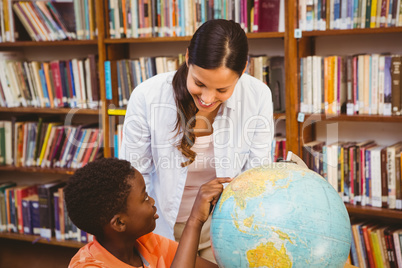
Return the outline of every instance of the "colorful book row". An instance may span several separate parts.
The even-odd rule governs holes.
[[[402,225],[385,225],[368,221],[370,222],[357,222],[352,224],[352,242],[350,256],[351,262],[354,266],[364,268],[385,267],[402,267]]]
[[[45,107],[56,108],[60,107],[79,108],[90,108],[95,109],[99,108],[100,102],[100,98],[96,55],[91,54],[85,59],[59,60],[55,60],[48,62],[28,61],[24,61],[21,54],[14,52],[0,52],[0,106],[5,107]]]
[[[344,30],[347,29],[368,28],[391,27],[398,27],[402,26],[402,11],[401,0],[315,0],[301,0],[299,3],[299,28],[303,31],[338,29]]]
[[[79,168],[99,157],[102,152],[102,145],[103,139],[102,130],[92,125],[80,125],[78,126],[64,125],[58,122],[49,121],[49,119],[39,118],[39,122],[22,122],[0,121],[0,165],[13,165],[17,167],[67,168]]]
[[[35,41],[74,40],[72,39],[87,40],[94,40],[97,36],[96,13],[95,0],[69,0],[60,2],[50,1],[21,1],[3,0],[0,11],[0,29],[1,31],[0,42],[14,42],[18,39],[19,40],[31,39]],[[15,13],[18,18],[13,18]],[[20,23],[23,26],[19,27]]]
[[[75,226],[68,216],[64,198],[64,194],[63,189],[66,183],[62,181],[54,181],[42,184],[34,185],[17,185],[14,181],[0,183],[0,232],[8,232],[24,234],[35,235],[48,239],[54,237],[59,240],[68,240],[79,241],[84,243],[90,241],[93,237]]]
[[[402,164],[401,160],[402,156],[402,141],[388,146],[379,145],[373,140],[358,142],[338,142],[327,144],[322,141],[313,141],[305,144],[303,148],[303,159],[310,168],[320,174],[335,188],[346,203],[368,206],[402,210],[402,183],[401,176]]]
[[[402,78],[400,70],[401,66],[401,55],[375,54],[361,54],[363,55],[343,56],[330,56],[326,57],[318,56],[309,56],[300,60],[300,111],[306,113],[315,113],[336,114],[345,113],[349,115],[357,114],[380,115],[401,115],[402,111]]]
[[[109,22],[110,26],[109,30],[111,38],[124,38],[178,36],[191,36],[199,26],[208,20],[213,19],[224,19],[233,20],[241,24],[241,25],[246,32],[284,32],[284,0],[188,0],[109,0]]]

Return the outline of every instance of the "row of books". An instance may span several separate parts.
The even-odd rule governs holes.
[[[351,263],[355,266],[363,268],[380,267],[402,267],[402,225],[394,225],[378,224],[378,222],[360,222],[356,220],[351,226],[352,232],[352,240],[350,256]]]
[[[286,137],[280,136],[276,136],[278,137],[274,137],[274,139],[272,143],[271,155],[272,159],[273,162],[277,162],[281,160],[286,160],[287,153],[286,144]]]
[[[112,61],[105,61],[106,97],[109,101],[113,99],[113,89],[117,88],[118,96],[118,107],[126,107],[132,90],[142,82],[151,77],[157,74],[177,70],[178,66],[184,62],[184,57],[181,53],[178,57],[142,57],[133,60],[127,59]],[[269,57],[265,55],[249,55],[249,64],[246,70],[247,73],[259,79],[269,85],[272,92],[274,109],[275,112],[283,112],[285,109],[285,84],[284,57],[281,56]]]
[[[22,54],[15,52],[0,52],[0,106],[5,107],[48,107],[55,108],[59,107],[82,108],[99,108],[100,104],[100,97],[96,56],[92,54],[85,59],[55,60],[49,62],[29,61],[25,61]]]
[[[105,61],[104,65],[105,67],[106,99],[111,100],[113,99],[113,90],[117,89],[118,95],[118,103],[119,107],[123,107],[127,105],[130,95],[134,88],[147,79],[157,74],[177,70],[178,67],[184,60],[183,54],[178,57],[141,57],[133,60],[127,59],[112,61]]]
[[[401,160],[402,156],[402,141],[388,146],[379,145],[373,140],[358,142],[338,142],[327,144],[322,141],[313,141],[305,144],[303,148],[303,159],[310,168],[321,175],[335,188],[346,203],[356,204],[365,206],[380,207],[402,210],[402,185],[401,176],[402,164]]]
[[[382,115],[401,115],[402,105],[402,78],[400,70],[401,66],[401,55],[375,54],[361,54],[363,55],[343,56],[330,56],[326,57],[318,56],[311,56],[300,59],[300,86],[301,90],[300,99],[300,111],[307,113],[315,113],[336,114],[345,113],[349,115],[357,114]]]
[[[241,24],[243,28],[246,32],[284,32],[284,0],[192,0],[188,1],[184,0],[109,0],[109,14],[110,34],[111,38],[125,38],[175,36],[189,36],[193,34],[198,27],[208,20],[213,19],[226,19],[233,20]]]
[[[402,13],[401,0],[335,0],[331,1],[327,0],[301,0],[299,3],[299,28],[304,31],[338,29],[345,30],[345,29],[368,28],[391,27],[395,27],[402,26]]]
[[[265,55],[249,55],[248,66],[245,72],[251,75],[267,84],[271,90],[272,94],[273,102],[273,106],[274,112],[280,113],[285,111],[285,75],[284,56],[275,56],[269,57]]]
[[[79,168],[101,156],[103,139],[102,130],[92,125],[79,125],[77,126],[63,125],[59,122],[50,121],[40,117],[38,122],[28,121],[21,122],[9,121],[0,121],[0,165],[13,165],[17,167],[67,168]]]
[[[84,39],[88,40],[95,39],[97,35],[97,31],[95,15],[95,0],[70,0],[61,2],[47,1],[20,1],[16,2],[9,0],[3,0],[0,14],[1,42],[13,42],[17,39],[24,38],[22,32],[16,33],[19,29],[14,17],[14,12],[31,39],[34,41],[52,41],[61,40]]]
[[[63,189],[66,183],[62,181],[53,181],[41,184],[33,185],[19,185],[12,181],[0,183],[0,232],[8,232],[24,234],[35,235],[48,239],[54,237],[59,240],[68,240],[79,241],[85,243],[92,240],[92,236],[81,230],[73,224],[68,216],[64,198],[64,194]]]

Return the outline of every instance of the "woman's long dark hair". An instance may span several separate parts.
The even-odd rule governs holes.
[[[206,22],[198,28],[191,40],[188,49],[188,65],[192,64],[205,69],[216,69],[220,67],[225,67],[230,69],[237,73],[240,78],[247,63],[248,49],[248,44],[246,34],[239,24],[228,20],[219,19],[217,20],[211,20]],[[189,165],[195,160],[196,154],[191,148],[195,140],[195,135],[193,129],[195,125],[195,120],[192,120],[198,111],[193,99],[186,86],[187,82],[188,68],[187,64],[183,63],[177,71],[172,81],[177,109],[177,121],[175,129],[179,135],[183,130],[183,137],[177,147],[189,160],[182,164],[183,167]]]

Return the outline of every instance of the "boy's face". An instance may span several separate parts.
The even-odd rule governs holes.
[[[138,238],[148,233],[152,232],[155,228],[156,224],[156,220],[159,216],[156,213],[156,207],[154,206],[155,202],[153,198],[149,197],[145,189],[145,185],[143,177],[140,172],[136,171],[135,172],[134,178],[132,178],[130,183],[132,187],[129,195],[127,201],[127,211],[123,213],[126,220],[126,231]]]

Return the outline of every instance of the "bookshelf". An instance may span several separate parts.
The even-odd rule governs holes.
[[[402,27],[375,27],[347,29],[340,27],[328,27],[332,24],[326,24],[325,29],[307,31],[300,22],[303,18],[303,14],[299,14],[300,3],[310,5],[304,2],[291,1],[288,11],[285,46],[287,46],[286,71],[287,81],[292,81],[287,92],[294,92],[289,101],[293,104],[291,110],[287,110],[287,126],[294,131],[288,134],[289,146],[293,152],[297,152],[299,156],[303,155],[306,143],[317,140],[324,141],[328,144],[337,141],[362,141],[372,139],[382,146],[389,146],[401,140],[402,116],[398,115],[364,114],[355,114],[351,115],[341,114],[325,114],[321,111],[314,113],[302,112],[301,101],[302,90],[305,85],[302,79],[305,74],[302,69],[302,60],[309,56],[320,56],[325,57],[334,55],[341,56],[347,56],[361,54],[380,54],[389,52],[391,55],[402,54],[402,48],[396,46],[395,41],[399,44],[402,39]],[[368,221],[387,226],[394,226],[401,229],[402,209],[390,209],[385,206],[381,207],[363,206],[350,203],[345,203],[348,212],[352,220],[352,224],[360,224]],[[353,265],[361,267],[360,262],[369,262],[363,258]],[[328,11],[329,5],[327,0],[327,20],[332,9]],[[335,140],[330,141],[332,136],[337,136]],[[366,1],[354,1],[359,4]]]
[[[347,122],[347,130],[353,132],[353,124],[388,124],[395,125],[390,129],[398,129],[402,124],[402,116],[360,115],[339,115],[305,114],[304,122],[309,121],[310,125],[306,127],[298,119],[300,108],[300,89],[299,85],[300,75],[300,58],[320,53],[320,47],[326,46],[325,39],[330,40],[341,38],[342,41],[363,37],[367,40],[378,37],[389,36],[387,40],[380,45],[372,44],[378,50],[386,51],[393,37],[400,37],[402,33],[402,27],[341,30],[309,31],[302,31],[302,38],[296,38],[295,33],[298,23],[298,0],[285,0],[285,32],[247,33],[250,45],[250,52],[258,54],[271,51],[279,52],[285,59],[286,101],[286,112],[274,114],[275,122],[283,123],[288,149],[301,156],[304,143],[315,139],[320,135],[319,122]],[[184,49],[191,38],[190,36],[161,37],[119,38],[110,38],[109,23],[108,0],[95,0],[96,9],[97,37],[93,40],[45,41],[38,42],[30,41],[0,42],[0,51],[24,51],[35,59],[64,57],[66,53],[70,55],[79,54],[80,58],[85,54],[96,53],[98,57],[98,66],[99,88],[101,104],[100,109],[42,108],[20,107],[8,108],[0,107],[0,119],[8,118],[12,115],[53,115],[62,118],[71,113],[77,116],[77,122],[98,122],[103,131],[104,145],[104,157],[112,157],[110,131],[111,117],[123,118],[124,110],[118,109],[115,96],[117,92],[113,91],[113,100],[107,100],[106,94],[104,61],[126,59],[143,55],[148,56],[156,53],[169,56],[173,53],[184,53]],[[82,244],[71,241],[41,240],[32,244],[38,238],[33,236],[5,233],[0,233],[0,253],[11,243],[6,255],[0,255],[0,266],[5,263],[10,263],[12,258],[16,258],[16,254],[10,251],[21,251],[17,249],[20,244],[24,246],[24,255],[46,254],[42,250],[36,251],[35,247],[39,244],[54,253],[54,258],[52,265],[43,265],[37,267],[65,267],[68,260]],[[24,181],[29,181],[31,176],[38,181],[45,181],[53,177],[60,177],[65,179],[74,171],[72,169],[0,166],[0,181],[5,180],[13,176]],[[397,221],[402,219],[402,211],[366,207],[346,204],[351,217],[357,216],[361,218],[374,218]],[[359,51],[359,47],[355,48],[353,52]],[[27,252],[36,252],[31,254]]]

